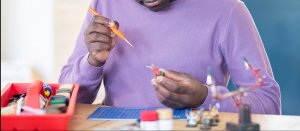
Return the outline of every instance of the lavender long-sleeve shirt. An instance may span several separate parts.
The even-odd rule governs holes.
[[[103,103],[110,106],[127,107],[166,107],[157,98],[153,87],[150,82],[153,75],[151,71],[144,67],[152,64],[165,69],[186,73],[197,79],[202,83],[205,84],[208,66],[212,68],[212,72],[215,78],[220,92],[225,93],[229,92],[227,85],[230,78],[236,86],[248,86],[256,82],[250,71],[245,70],[242,59],[243,56],[247,57],[254,66],[260,68],[262,75],[266,75],[265,82],[263,88],[249,92],[244,101],[250,105],[253,113],[259,113],[280,114],[281,110],[280,91],[279,86],[274,79],[268,59],[258,32],[249,12],[243,3],[239,0],[176,0],[168,10],[157,12],[153,12],[142,6],[133,0],[94,0],[90,5],[104,16],[117,21],[120,23],[120,29],[126,36],[129,41],[134,44],[134,48],[130,47],[123,40],[118,39],[116,47],[113,49],[104,66],[100,67],[94,67],[87,62],[88,52],[84,40],[84,32],[93,17],[92,13],[88,13],[77,40],[75,48],[67,63],[63,68],[59,81],[63,83],[78,83],[81,85],[78,96],[78,102],[89,103],[93,102],[100,87],[101,80],[104,80],[106,96]],[[221,111],[227,111],[234,112],[238,110],[235,108],[233,98],[229,98],[221,101]],[[208,88],[208,95],[205,101],[200,107],[208,108],[212,101],[210,88]]]

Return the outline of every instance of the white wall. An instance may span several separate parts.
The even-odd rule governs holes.
[[[57,82],[58,80],[61,68],[66,62],[74,47],[77,36],[86,15],[86,12],[91,0],[1,0],[1,54],[1,64],[4,61],[14,64],[18,63],[21,65],[34,70],[40,75],[42,80],[50,82]]]
[[[54,54],[53,37],[53,0],[1,0],[1,36],[1,62],[6,61],[13,62],[18,64],[35,70],[42,76],[45,81],[49,81],[53,80],[54,64],[53,66],[54,61],[53,52]]]

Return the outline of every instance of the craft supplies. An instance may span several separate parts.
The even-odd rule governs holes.
[[[61,106],[59,107],[55,105],[50,105],[45,108],[45,112],[48,114],[59,114],[66,113],[67,109],[67,106]]]
[[[50,103],[50,105],[58,107],[63,107],[68,106],[69,102],[69,98],[67,98],[64,96],[60,97],[57,97],[51,98]]]
[[[199,115],[195,112],[191,110],[192,111],[187,111],[186,113],[187,123],[186,127],[197,127],[197,122],[199,118]]]
[[[135,108],[117,107],[99,107],[87,118],[90,120],[136,120],[140,119],[140,114],[142,111],[149,110],[156,110],[160,108]],[[186,120],[185,112],[191,110],[190,108],[185,108],[187,109],[173,109],[173,113],[174,119],[179,120]]]
[[[141,112],[141,122],[140,124],[141,130],[158,130],[158,113],[155,111],[145,111]]]
[[[16,115],[19,115],[21,112],[22,105],[24,98],[22,97],[17,101],[16,110]]]
[[[56,95],[59,93],[70,93],[72,91],[73,85],[71,84],[63,84],[60,86],[59,87],[56,91]]]
[[[27,94],[25,98],[25,102],[24,105],[30,107],[38,109],[41,108],[40,99],[40,92],[42,91],[43,87],[43,82],[41,81],[37,80],[33,82],[28,89],[26,94]]]
[[[14,115],[16,112],[16,105],[9,105],[5,107],[1,107],[1,115]]]
[[[23,109],[21,110],[28,111],[25,113],[29,114],[38,115],[42,115],[46,114],[45,110],[32,108],[27,106],[22,106],[21,108]]]
[[[159,126],[158,130],[172,130],[173,128],[173,123],[174,125],[173,118],[173,110],[169,108],[161,108],[163,109],[159,109],[157,110],[159,118],[158,124]]]
[[[56,93],[55,97],[56,96],[64,96],[64,97],[69,99],[71,94],[69,93]]]
[[[251,117],[250,108],[248,104],[244,103],[242,99],[246,94],[248,92],[252,90],[258,89],[263,87],[265,75],[261,75],[260,73],[260,69],[256,68],[253,67],[245,57],[243,57],[243,63],[246,70],[250,70],[253,76],[256,80],[256,83],[253,84],[245,87],[239,87],[238,90],[233,91],[223,94],[219,92],[218,92],[216,83],[215,82],[213,76],[212,78],[211,70],[212,69],[208,68],[208,72],[206,84],[208,85],[211,90],[213,99],[213,102],[220,100],[222,100],[227,98],[231,98],[235,101],[235,105],[239,110],[239,116],[240,120],[244,118],[245,118],[249,119],[245,122],[238,121],[240,122],[238,123],[227,123],[226,127],[228,131],[229,130],[259,130],[259,124],[255,123],[252,123],[250,117]],[[210,115],[204,115],[202,121],[205,122],[203,126],[204,128],[208,128],[206,124],[207,124],[206,119],[210,118],[209,126],[213,126],[217,124],[219,120],[217,110],[213,108],[214,109],[211,109]]]
[[[152,64],[151,66],[147,66],[145,67],[151,69],[155,76],[165,76],[165,73],[163,71],[159,70],[160,69],[156,66],[155,66]]]
[[[56,91],[62,84],[46,84],[53,90],[49,98],[46,93],[46,89],[43,82],[37,82],[40,84],[36,84],[36,82],[31,83],[33,84],[27,83],[10,83],[6,85],[1,92],[1,130],[67,130],[69,121],[74,112],[77,94],[78,93],[79,85],[77,84],[71,84],[72,86],[70,94],[70,99],[68,99],[68,106],[58,107],[50,104],[50,97],[54,97],[52,98],[54,99],[66,96],[56,96]],[[35,104],[39,104],[39,106],[34,105],[34,108],[27,105],[25,106],[26,100],[34,101],[33,105]],[[17,105],[21,105],[21,109],[20,113],[16,114]],[[41,107],[40,105],[44,105],[42,104],[45,103],[45,107]],[[32,97],[36,100],[31,100]],[[41,88],[37,87],[41,85]],[[31,96],[33,93],[34,97]]]
[[[52,90],[51,86],[48,85],[44,83],[44,85],[43,83],[45,97],[47,97],[47,98],[51,96],[53,91]]]
[[[200,129],[205,130],[207,130],[211,128],[211,117],[210,117],[208,112],[206,110],[204,113],[201,122],[202,120],[202,127],[201,125]]]

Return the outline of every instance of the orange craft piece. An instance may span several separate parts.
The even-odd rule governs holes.
[[[25,99],[25,101],[24,105],[29,107],[34,108],[40,109],[40,92],[43,88],[43,82],[38,80],[37,80],[33,82],[28,89],[27,92]]]

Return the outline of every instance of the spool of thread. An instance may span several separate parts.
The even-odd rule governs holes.
[[[64,96],[66,98],[70,99],[70,93],[56,93],[56,95]]]
[[[63,99],[67,98],[65,96],[61,95],[55,95],[51,97],[51,100]]]
[[[70,93],[72,91],[73,85],[74,84],[64,84],[60,86],[56,91],[56,93]]]
[[[44,83],[43,85],[44,89],[44,93],[45,97],[49,98],[52,94],[52,90],[51,86],[48,85]]]
[[[69,102],[69,99],[63,96],[53,96],[55,97],[51,97],[50,104],[51,105],[59,107],[63,107],[68,106]]]
[[[159,116],[159,120],[158,122],[159,126],[159,130],[172,130],[173,128],[173,110],[169,108],[165,108],[161,109],[158,109],[157,111]]]

